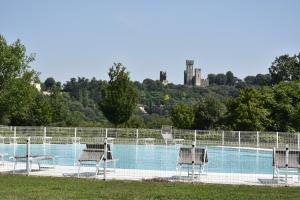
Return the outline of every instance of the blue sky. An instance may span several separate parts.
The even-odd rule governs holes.
[[[189,0],[183,1],[167,0],[135,1],[131,0],[121,1],[112,0],[108,1],[94,1],[56,0],[42,1],[0,0],[0,34],[4,35],[8,42],[13,42],[19,37],[27,48],[28,52],[36,52],[36,60],[32,66],[36,70],[41,72],[41,80],[51,76],[63,82],[73,77],[82,76],[89,78],[108,79],[107,72],[113,62],[122,62],[127,68],[133,80],[141,81],[146,78],[159,79],[159,70],[165,70],[169,81],[183,84],[183,73],[186,59],[195,59],[195,67],[201,67],[205,76],[209,73],[218,73],[230,70],[238,77],[243,78],[247,75],[255,75],[259,73],[267,73],[268,69],[275,57],[284,54],[294,54],[300,52],[300,0],[209,0],[205,1],[197,0]]]

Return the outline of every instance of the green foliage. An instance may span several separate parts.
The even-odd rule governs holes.
[[[216,75],[215,79],[215,83],[218,85],[225,85],[227,80],[226,79],[226,75],[222,73],[220,73]]]
[[[34,56],[26,56],[26,51],[25,46],[21,44],[20,40],[18,40],[14,43],[10,45],[6,43],[6,41],[4,37],[0,35],[0,110],[1,122],[4,124],[10,124],[19,125],[27,122],[27,119],[33,99],[36,94],[36,90],[32,84],[35,78],[36,74],[35,72],[29,70],[29,64],[34,60]]]
[[[264,86],[271,85],[271,78],[270,74],[258,74],[255,76],[249,76],[245,77],[244,82],[245,80],[245,83],[249,86],[253,85]]]
[[[246,130],[250,131],[259,130],[265,130],[271,123],[268,117],[270,115],[269,110],[264,107],[263,101],[262,97],[256,89],[250,88],[246,88],[241,91],[238,98],[228,100],[227,104],[226,121],[228,127],[234,130],[242,130],[240,131]]]
[[[135,128],[144,128],[145,126],[144,120],[143,117],[136,115],[132,115],[130,118],[122,127]]]
[[[271,88],[265,88],[260,91],[264,96],[265,101],[266,103],[265,107],[266,107],[270,110],[271,114],[270,116],[273,121],[273,126],[268,129],[278,131],[299,131],[299,117],[300,95],[300,83],[297,81],[290,82],[281,82],[280,84],[276,85]]]
[[[129,120],[130,116],[132,115],[133,111],[136,106],[138,98],[138,94],[132,82],[130,81],[128,72],[125,71],[125,67],[123,67],[121,63],[114,63],[114,66],[111,67],[108,74],[109,74],[110,79],[108,83],[102,90],[102,99],[99,103],[100,108],[105,116],[112,124],[116,125],[124,123]]]
[[[187,129],[191,129],[194,122],[194,113],[192,107],[189,105],[181,103],[180,103],[173,106],[171,114],[171,118],[174,126],[178,128]]]
[[[276,84],[282,82],[280,81],[285,81],[300,80],[300,53],[297,55],[291,56],[287,55],[283,55],[279,57],[276,57],[275,61],[273,62],[271,67],[269,68],[269,72],[271,76],[272,80],[272,83]]]
[[[50,103],[52,110],[52,121],[58,125],[63,126],[65,125],[65,121],[68,115],[68,102],[64,96],[58,91],[53,91],[53,92],[50,96]]]
[[[44,83],[45,89],[46,90],[48,91],[53,89],[56,85],[55,79],[51,77],[50,77],[46,79]]]
[[[229,70],[226,74],[226,85],[231,85],[231,86],[235,84],[235,79],[234,74],[230,71]]]
[[[52,121],[52,109],[47,97],[41,94],[37,94],[34,100],[29,113],[28,125],[32,125],[37,126],[47,125],[51,123]]]
[[[201,130],[214,129],[218,128],[217,125],[223,115],[225,111],[225,105],[218,100],[212,97],[206,97],[198,103],[195,107],[195,118],[194,127]]]

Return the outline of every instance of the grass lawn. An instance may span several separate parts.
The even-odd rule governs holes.
[[[218,185],[208,184],[173,183],[159,182],[117,181],[106,181],[87,179],[60,178],[25,176],[0,175],[0,199],[41,199],[45,200],[52,199],[124,199],[132,200],[137,199],[200,199],[207,200],[220,199],[237,200],[258,199],[267,200],[300,199],[300,188],[294,187],[281,187],[249,186]]]

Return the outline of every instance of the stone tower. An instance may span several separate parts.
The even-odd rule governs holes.
[[[193,67],[194,61],[192,60],[186,60],[186,69],[184,73],[184,84],[189,86],[193,86]]]
[[[165,71],[160,71],[160,81],[162,82],[167,80],[167,75]]]
[[[197,68],[195,68],[194,84],[196,86],[201,86],[202,85],[201,76],[201,69]]]

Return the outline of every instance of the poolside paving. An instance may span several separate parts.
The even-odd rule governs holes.
[[[215,173],[209,172],[205,174],[196,175],[193,182],[205,183],[222,184],[256,185],[284,185],[284,179],[274,180],[271,174],[252,174],[230,173]],[[191,182],[191,176],[188,176],[187,172],[182,172],[180,177],[178,171],[164,171],[152,170],[130,169],[118,169],[107,168],[106,179],[129,180],[147,180],[156,179],[158,180]],[[34,163],[32,166],[32,170],[29,175],[40,176],[67,177],[78,177],[78,166],[65,166],[55,165],[54,168],[43,168],[39,172],[37,164]],[[80,168],[80,178],[87,178],[104,179],[103,168],[98,175],[95,175],[95,167],[91,166],[85,166]],[[13,162],[5,161],[0,165],[0,172],[11,173],[13,172]],[[288,178],[288,184],[292,186],[300,186],[299,176],[293,175]],[[16,168],[16,173],[25,173],[26,163],[19,163]]]

